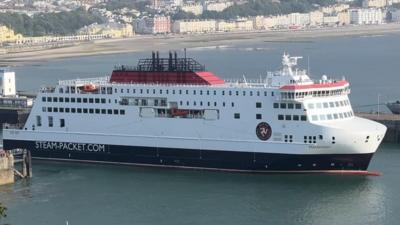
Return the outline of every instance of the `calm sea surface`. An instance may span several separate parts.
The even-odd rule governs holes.
[[[48,225],[65,224],[67,220],[70,225],[135,224],[244,224],[305,224],[309,225],[358,224],[383,224],[398,225],[400,220],[400,145],[382,145],[370,164],[370,169],[382,172],[384,176],[372,177],[306,175],[262,175],[132,167],[34,161],[34,177],[29,181],[20,181],[13,185],[0,187],[0,199],[9,209],[7,222],[13,224]],[[281,43],[261,42],[229,46],[189,49],[188,54],[206,65],[208,69],[225,78],[241,78],[244,74],[248,80],[264,77],[267,70],[277,70],[280,66],[281,54],[285,51],[295,55],[301,55],[305,57],[301,64],[304,68],[310,67],[312,77],[317,78],[324,74],[340,78],[344,75],[351,83],[352,90],[351,99],[355,110],[364,111],[377,110],[378,96],[381,102],[400,99],[400,71],[400,34],[393,35],[328,39],[320,39],[304,42]],[[113,66],[119,64],[135,64],[136,60],[150,54],[139,53],[75,58],[50,61],[15,68],[19,90],[34,92],[43,84],[55,84],[58,80],[91,77],[109,74]]]

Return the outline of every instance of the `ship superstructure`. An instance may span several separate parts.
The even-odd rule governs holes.
[[[268,73],[265,79],[254,81],[224,81],[211,72],[206,71],[204,66],[191,58],[179,58],[171,52],[168,58],[161,58],[154,52],[151,58],[140,60],[136,67],[117,66],[110,77],[59,81],[58,86],[41,88],[27,122],[20,129],[8,127],[4,131],[4,149],[25,148],[31,150],[33,157],[48,159],[119,163],[140,165],[264,172],[285,172],[362,171],[366,170],[373,155],[385,135],[386,127],[378,123],[355,116],[348,98],[350,92],[349,83],[345,80],[333,80],[323,76],[318,80],[311,80],[306,71],[296,68],[298,58],[283,54],[281,71]]]

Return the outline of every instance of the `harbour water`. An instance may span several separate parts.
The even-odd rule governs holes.
[[[348,224],[381,224],[396,225],[400,219],[400,196],[398,192],[400,188],[400,145],[382,145],[374,157],[369,170],[382,172],[383,176],[376,177],[317,175],[267,175],[245,174],[103,165],[86,165],[75,163],[62,163],[33,161],[34,176],[31,180],[18,182],[14,185],[0,187],[0,200],[9,208],[7,222],[14,225],[21,224],[43,225],[48,224],[97,224],[244,224],[313,224],[317,225]],[[345,76],[351,83],[352,90],[351,99],[355,109],[366,110],[377,110],[378,95],[381,102],[400,98],[398,61],[400,57],[400,34],[394,35],[311,40],[302,42],[280,43],[267,42],[205,48],[201,49],[189,49],[189,55],[206,64],[208,69],[225,78],[240,78],[244,75],[249,79],[259,79],[268,70],[278,69],[282,53],[286,51],[292,54],[306,56],[302,63],[305,68],[309,67],[314,78],[319,77],[323,74]],[[16,68],[18,89],[34,92],[43,84],[53,84],[60,79],[68,79],[107,75],[115,64],[132,64],[149,53],[125,54],[55,60]]]

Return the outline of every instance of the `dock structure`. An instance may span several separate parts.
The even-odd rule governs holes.
[[[384,113],[356,113],[357,116],[376,121],[383,124],[388,128],[384,139],[383,142],[388,143],[393,143],[400,144],[400,115]]]
[[[1,150],[0,151],[0,185],[14,183],[14,160],[13,155],[8,153],[8,152]]]
[[[11,184],[15,182],[16,178],[23,179],[32,177],[32,169],[31,156],[30,151],[19,149],[10,151],[0,150],[0,185]]]

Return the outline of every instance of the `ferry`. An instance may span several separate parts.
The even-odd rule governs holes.
[[[350,92],[349,82],[344,79],[333,80],[324,75],[319,79],[311,79],[307,72],[297,67],[299,58],[284,54],[282,58],[282,68],[275,72],[268,72],[263,79],[255,80],[223,80],[192,58],[178,57],[176,53],[170,52],[168,57],[161,58],[158,52],[153,52],[150,58],[140,60],[136,66],[116,66],[110,76],[86,79],[63,80],[53,87],[41,87],[26,123],[19,126],[4,125],[3,141],[5,149],[21,148],[30,150],[33,157],[39,159],[74,161],[89,163],[109,163],[134,165],[246,172],[305,173],[351,173],[366,172],[373,155],[379,147],[387,128],[382,124],[355,116],[348,96]]]

